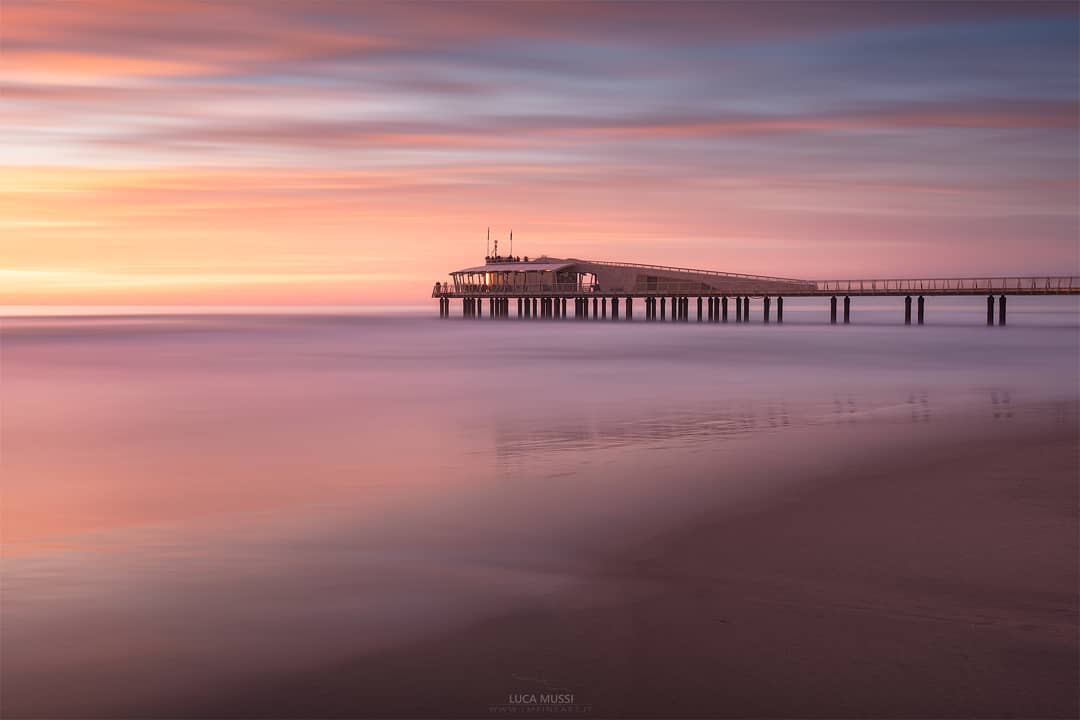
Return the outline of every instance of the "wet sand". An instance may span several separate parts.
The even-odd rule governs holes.
[[[1051,422],[1006,425],[870,457],[748,507],[705,513],[702,521],[626,550],[574,597],[554,596],[542,607],[498,617],[413,645],[287,676],[252,678],[251,684],[176,705],[178,716],[251,717],[487,717],[526,715],[612,717],[1076,717],[1078,713],[1078,430],[1075,410]],[[543,693],[572,694],[544,707]]]

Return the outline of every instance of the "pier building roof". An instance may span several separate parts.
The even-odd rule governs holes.
[[[518,272],[557,271],[566,269],[576,264],[576,261],[568,261],[548,259],[547,260],[526,262],[494,262],[479,266],[454,271],[450,274],[505,272]]]

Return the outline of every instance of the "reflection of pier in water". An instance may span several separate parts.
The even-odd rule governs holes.
[[[725,410],[679,411],[661,412],[645,417],[590,418],[583,414],[573,417],[563,416],[539,426],[526,421],[497,424],[495,449],[498,459],[506,460],[540,454],[638,447],[652,443],[664,445],[681,444],[690,445],[708,441],[737,439],[757,433],[818,425],[867,423],[918,424],[931,422],[933,417],[930,392],[920,389],[898,397],[894,404],[879,399],[868,403],[851,394],[835,395],[828,401],[806,403],[794,411],[788,402],[780,400]],[[1017,409],[1022,408],[1034,416],[1046,411],[1045,403],[1015,404],[1010,390],[994,388],[981,391],[986,417],[995,421],[1012,420]],[[1076,409],[1076,403],[1054,402],[1050,414],[1060,422]]]
[[[496,438],[496,454],[503,459],[540,453],[590,450],[637,446],[651,442],[669,444],[674,441],[690,444],[706,440],[735,438],[759,431],[788,427],[793,423],[785,402],[737,410],[710,412],[667,412],[639,418],[591,419],[581,416],[573,419],[561,418],[550,425],[539,428],[533,426],[517,429],[513,426],[499,425]]]
[[[540,257],[534,259],[496,255],[485,258],[485,264],[452,272],[448,282],[436,282],[431,295],[439,300],[440,318],[451,317],[451,300],[460,299],[463,318],[508,318],[529,319],[621,320],[633,321],[636,299],[643,301],[645,321],[686,322],[693,313],[697,322],[728,323],[731,308],[734,323],[751,323],[751,300],[760,298],[761,322],[783,323],[784,297],[827,297],[830,323],[838,323],[838,308],[842,300],[843,324],[851,323],[853,298],[863,296],[903,296],[905,325],[912,324],[914,306],[917,325],[925,322],[927,296],[986,296],[986,325],[1006,325],[1008,295],[1080,295],[1080,276],[1003,276],[991,277],[809,280],[643,264]]]

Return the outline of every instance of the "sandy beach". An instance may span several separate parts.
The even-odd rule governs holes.
[[[601,717],[1076,717],[1078,709],[1077,503],[1078,432],[1075,406],[1061,406],[1035,421],[958,429],[934,441],[861,460],[751,506],[705,513],[706,520],[631,548],[597,576],[591,597],[554,597],[544,608],[497,617],[418,644],[252,685],[181,708],[177,715],[228,717],[485,717],[528,714]],[[553,707],[527,707],[532,694],[541,706],[543,693],[573,694]]]

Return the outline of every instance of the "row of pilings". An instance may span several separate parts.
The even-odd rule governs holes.
[[[516,297],[517,318],[567,318],[568,304],[575,320],[609,319],[616,320],[620,320],[620,300],[624,309],[624,319],[633,320],[634,297],[576,297],[570,298],[548,297]],[[645,296],[645,321],[658,321],[687,322],[689,318],[690,298],[685,296]],[[467,297],[463,299],[462,314],[466,319],[484,317],[484,306],[486,301],[488,318],[509,318],[513,299],[506,297]],[[696,322],[729,323],[729,297],[696,297]],[[750,323],[750,297],[734,296],[734,323]],[[995,318],[995,296],[990,294],[987,298],[986,324],[993,327]],[[998,301],[997,325],[1006,325],[1006,295],[1001,295]],[[829,302],[829,318],[831,324],[837,324],[839,296],[831,296]],[[764,295],[762,305],[764,323],[770,323],[773,297]],[[913,296],[906,296],[904,300],[904,320],[907,325],[912,324]],[[450,297],[440,297],[439,301],[440,317],[447,318],[451,317]],[[850,324],[852,301],[850,296],[843,296],[843,324]],[[917,324],[922,325],[925,321],[925,298],[920,295],[917,299]],[[783,297],[776,296],[775,300],[776,322],[783,323]]]

